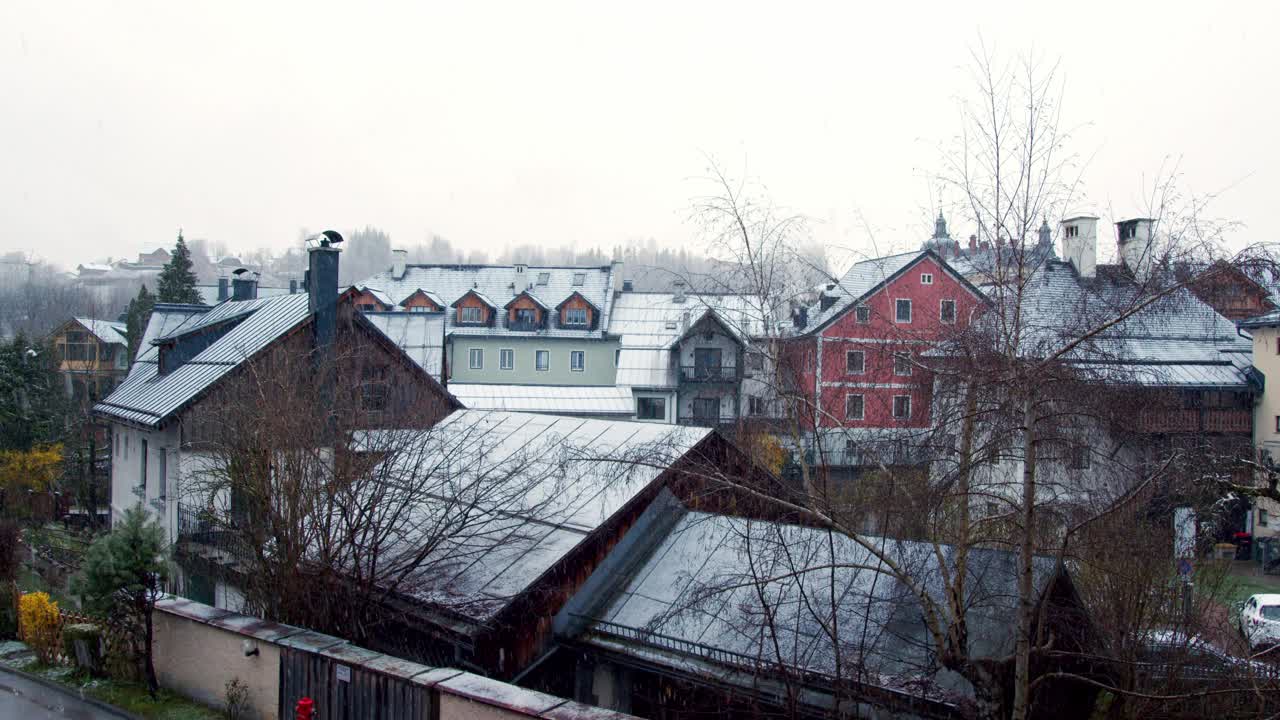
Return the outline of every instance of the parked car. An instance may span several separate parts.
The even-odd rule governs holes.
[[[1239,620],[1240,629],[1251,650],[1255,651],[1272,647],[1280,643],[1280,594],[1257,594],[1250,597],[1243,605]]]
[[[1234,656],[1199,637],[1174,630],[1158,630],[1153,632],[1139,651],[1138,677],[1147,680],[1177,680],[1184,681],[1271,678],[1277,674],[1277,670],[1268,664]]]

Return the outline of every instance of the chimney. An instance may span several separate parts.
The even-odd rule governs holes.
[[[294,278],[289,280],[289,294],[296,294],[298,289],[298,282],[296,278]]]
[[[683,310],[681,318],[681,332],[687,332],[690,326],[691,320],[691,311],[687,310]]]
[[[1061,224],[1063,259],[1072,264],[1080,278],[1094,278],[1096,274],[1097,255],[1096,226],[1098,218],[1094,216],[1079,216],[1063,220]]]
[[[1151,276],[1154,263],[1154,247],[1152,233],[1153,220],[1148,218],[1135,218],[1116,222],[1118,253],[1120,259],[1140,283],[1145,283]]]
[[[391,270],[392,278],[396,280],[402,280],[405,274],[407,265],[407,250],[403,249],[393,249],[392,254],[393,262]]]
[[[517,295],[529,289],[527,264],[517,263],[514,267],[513,279],[512,284],[513,294]]]
[[[333,342],[336,326],[336,305],[338,285],[339,250],[326,239],[308,249],[307,291],[309,296],[308,311],[314,315],[314,345],[317,350],[324,350]]]
[[[219,303],[226,301],[229,297],[229,280],[225,277],[218,277],[218,286],[217,299]]]
[[[683,303],[686,299],[685,288],[686,284],[684,280],[676,280],[673,284],[674,289],[672,301],[676,303]]]
[[[1038,244],[1042,247],[1050,247],[1052,244],[1052,231],[1047,222],[1047,218],[1043,220],[1038,232]]]
[[[820,311],[824,312],[830,308],[836,303],[837,299],[835,295],[830,294],[837,286],[833,283],[828,283],[820,295],[819,300]]]
[[[240,268],[233,272],[233,277],[231,282],[232,292],[232,300],[241,301],[256,299],[257,295],[257,273],[251,272],[244,268]]]
[[[802,306],[801,306],[794,309],[792,315],[793,324],[796,329],[803,330],[807,325],[807,308]]]
[[[968,246],[970,253],[976,252],[978,248],[977,238],[976,234],[970,234],[968,242]]]

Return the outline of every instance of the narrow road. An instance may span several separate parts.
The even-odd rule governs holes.
[[[123,716],[109,713],[81,700],[68,692],[61,692],[31,681],[0,668],[0,718],[6,719],[41,720],[120,720]]]

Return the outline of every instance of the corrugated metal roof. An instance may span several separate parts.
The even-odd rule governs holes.
[[[226,301],[213,307],[199,317],[187,323],[153,339],[152,342],[160,342],[194,332],[233,319],[245,317],[271,302],[274,298],[257,298],[243,301]]]
[[[613,415],[632,416],[635,411],[631,390],[626,387],[600,386],[546,386],[452,383],[448,388],[467,408],[477,410],[504,410],[508,411],[582,415]]]
[[[219,305],[218,294],[218,285],[197,285],[196,288],[200,294],[203,304],[210,306]],[[256,290],[258,298],[276,297],[282,295],[291,294],[288,287],[275,287],[259,285]],[[230,295],[231,291],[230,285],[228,285],[227,293]]]
[[[601,337],[609,330],[615,282],[611,267],[529,266],[521,274],[524,287],[514,287],[517,276],[514,266],[462,265],[407,265],[401,279],[396,279],[389,270],[368,278],[362,284],[382,289],[398,302],[420,289],[437,295],[442,305],[448,307],[469,292],[474,292],[493,307],[500,309],[527,288],[548,308],[553,308],[577,290],[601,311],[601,317],[596,330],[577,330],[554,327],[536,331],[511,331],[497,322],[494,327],[476,328],[455,325],[455,313],[447,313],[446,333],[497,335],[507,334],[573,338]],[[583,285],[574,285],[575,274],[583,274]],[[544,274],[546,282],[539,282]]]
[[[243,314],[238,308],[225,306],[253,305],[255,309],[241,322],[191,360],[165,375],[159,375],[156,348],[147,345],[149,352],[141,352],[127,379],[104,400],[93,408],[95,412],[141,424],[156,426],[239,364],[309,317],[307,294],[296,294],[239,303],[227,302],[208,312],[179,308],[155,312],[148,326],[147,336],[171,337],[196,327],[210,324],[205,317],[221,309],[223,320]]]
[[[77,317],[73,319],[83,326],[101,342],[107,344],[127,344],[126,334],[127,330],[125,323],[115,322],[81,317]]]
[[[365,312],[364,317],[368,320],[429,374],[437,380],[441,380],[444,352],[444,332],[445,322],[444,313],[404,312]]]
[[[421,451],[395,453],[389,462],[402,462],[413,468],[447,468],[448,480],[419,478],[424,494],[449,492],[448,497],[423,497],[423,513],[440,513],[440,500],[479,504],[475,511],[486,513],[485,525],[435,552],[422,566],[421,588],[409,594],[480,621],[490,618],[656,479],[664,468],[684,456],[711,433],[708,429],[624,421],[459,409],[430,430],[417,432],[414,441]],[[498,493],[481,491],[486,483],[503,483],[516,492]],[[405,551],[416,548],[414,537],[406,537]],[[389,469],[390,475],[413,471],[407,467]]]

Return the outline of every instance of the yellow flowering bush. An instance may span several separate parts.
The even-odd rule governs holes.
[[[23,639],[32,648],[40,662],[44,664],[51,664],[56,660],[60,646],[61,614],[56,602],[51,600],[48,594],[43,592],[35,592],[22,594],[19,604],[20,631]]]

